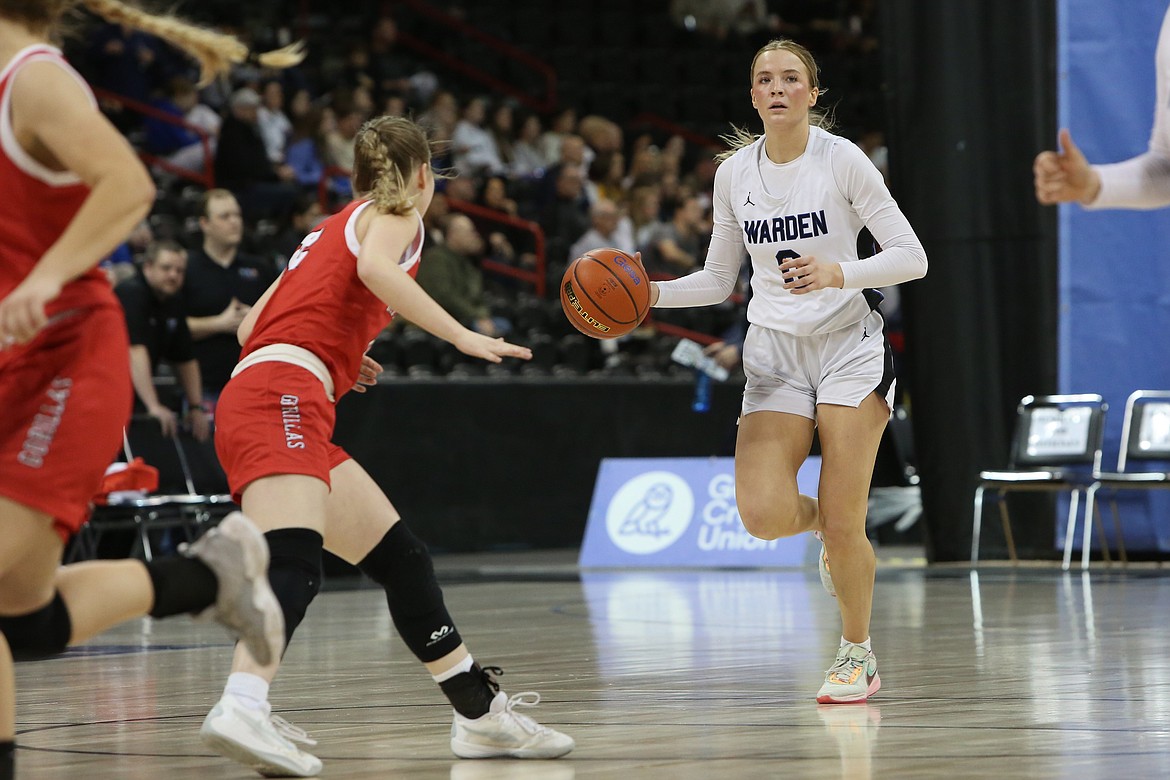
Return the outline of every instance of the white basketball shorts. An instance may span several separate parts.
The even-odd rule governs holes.
[[[758,411],[775,411],[799,415],[816,420],[816,404],[831,404],[857,407],[871,393],[877,392],[892,410],[895,386],[891,348],[884,335],[882,315],[876,310],[857,323],[833,332],[808,336],[797,336],[754,325],[749,326],[743,349],[743,365],[747,380],[743,399],[742,416]]]

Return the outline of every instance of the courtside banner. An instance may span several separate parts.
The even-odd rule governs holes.
[[[810,533],[766,542],[751,536],[741,522],[735,500],[734,458],[679,458],[663,459],[624,458],[601,461],[579,559],[581,567],[741,567],[802,566],[809,560],[809,545],[816,542]],[[821,459],[810,456],[797,474],[801,493],[816,496]]]

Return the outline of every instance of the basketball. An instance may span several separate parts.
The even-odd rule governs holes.
[[[642,265],[629,254],[613,248],[598,248],[590,251],[570,262],[562,280],[560,294],[562,307],[569,321],[576,329],[589,336],[600,339],[612,339],[628,334],[640,324],[648,312],[650,295],[649,280]]]

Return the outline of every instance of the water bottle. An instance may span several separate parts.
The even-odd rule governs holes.
[[[692,410],[696,413],[706,413],[710,411],[711,399],[712,378],[706,373],[700,370],[696,370],[695,393],[692,405]]]

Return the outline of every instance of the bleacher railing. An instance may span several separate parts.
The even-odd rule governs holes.
[[[509,96],[538,113],[548,114],[556,110],[557,76],[555,70],[546,63],[519,48],[421,0],[393,0],[397,4],[404,5],[419,14],[438,22],[450,30],[474,39],[504,56],[520,63],[527,69],[539,75],[544,80],[545,90],[543,96],[538,96],[493,76],[474,64],[466,62],[439,49],[422,39],[400,31],[397,39],[402,45],[446,66],[491,89]]]
[[[487,259],[483,260],[482,265],[484,270],[518,279],[532,284],[537,295],[543,298],[546,294],[546,257],[544,232],[539,224],[512,216],[503,212],[462,200],[449,198],[448,203],[451,208],[473,217],[495,223],[529,233],[533,240],[536,263],[535,269],[526,269]]]
[[[546,295],[546,261],[545,238],[543,230],[537,223],[517,218],[503,212],[458,199],[447,199],[451,208],[478,219],[491,222],[530,234],[532,238],[536,263],[535,269],[525,269],[486,259],[482,261],[482,268],[486,271],[518,279],[533,285],[535,293],[542,298]],[[330,183],[335,177],[351,175],[349,171],[336,166],[326,166],[318,183],[318,199],[324,213],[334,213],[338,210],[331,201]]]
[[[177,126],[194,133],[199,137],[203,152],[203,167],[202,171],[174,164],[164,157],[141,150],[137,150],[140,158],[147,164],[198,184],[210,189],[215,187],[213,156],[211,145],[211,135],[204,129],[150,105],[105,89],[94,87],[93,92],[99,100],[113,102],[142,115]]]

